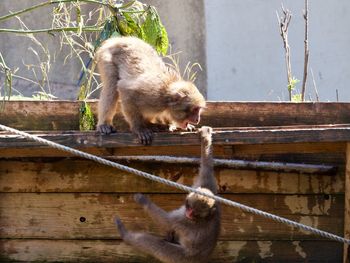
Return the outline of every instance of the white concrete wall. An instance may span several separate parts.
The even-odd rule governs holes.
[[[175,0],[140,0],[144,3],[147,3],[155,6],[168,33],[169,41],[173,53],[179,52],[180,60],[180,67],[183,71],[188,62],[195,63],[199,63],[203,69],[202,71],[198,70],[197,79],[195,83],[201,92],[205,95],[207,90],[206,53],[206,41],[204,5],[204,0]]]
[[[173,52],[180,52],[180,65],[183,70],[188,62],[197,62],[201,64],[204,70],[198,74],[196,84],[202,93],[206,95],[206,58],[204,0],[188,0],[184,1],[164,0],[145,0],[141,2],[153,4],[157,9],[168,33]],[[65,61],[65,57],[69,52],[68,46],[61,51],[57,32],[54,37],[47,34],[37,34],[36,36],[43,44],[48,46],[51,52],[52,66],[50,73],[51,87],[51,93],[61,99],[76,99],[79,88],[76,84],[79,78],[81,70],[81,65],[77,59],[69,59]],[[19,68],[18,75],[31,79],[35,79],[31,71],[26,68],[23,64],[38,64],[37,59],[30,50],[31,47],[38,51],[38,47],[27,37],[6,33],[0,33],[0,51],[3,55],[8,66],[12,68]],[[49,28],[51,19],[52,6],[38,9],[31,13],[22,15],[21,18],[30,29]],[[9,11],[16,11],[43,2],[43,0],[19,0],[15,1],[7,0],[0,0],[0,15],[8,14]],[[38,85],[15,78],[13,85],[15,89],[20,91],[24,96],[30,96],[35,92],[41,91]],[[0,28],[20,28],[17,19],[12,19],[0,23]],[[0,73],[0,94],[4,79],[4,75]],[[98,98],[98,91],[93,95]],[[87,15],[88,11],[83,14]]]
[[[213,100],[224,100],[271,101],[288,100],[287,82],[283,44],[279,32],[276,14],[276,10],[281,10],[281,2],[292,11],[293,16],[289,29],[289,37],[291,49],[293,75],[300,80],[303,76],[304,48],[304,22],[302,15],[304,0],[267,0],[205,0],[206,23],[207,33],[207,57],[208,99]],[[350,86],[349,82],[350,72],[350,15],[350,0],[309,0],[310,16],[309,44],[310,52],[310,66],[313,70],[319,95],[321,101],[336,101],[336,88],[338,91],[340,101],[350,101]],[[310,73],[307,85],[307,97],[311,94],[312,100],[315,100],[315,94]],[[297,88],[301,88],[301,80]]]
[[[164,0],[144,0],[156,6],[165,25],[174,51],[181,51],[182,69],[188,61],[201,63],[203,69],[196,83],[201,91],[211,100],[237,100],[258,101],[267,100],[272,101],[287,100],[288,96],[283,44],[278,29],[276,10],[280,10],[282,0],[188,0],[184,1]],[[313,70],[321,101],[335,101],[337,88],[340,101],[350,101],[350,90],[348,78],[350,74],[350,18],[350,0],[310,0],[310,66]],[[53,94],[63,99],[75,99],[77,92],[76,82],[80,72],[80,66],[77,61],[63,62],[65,56],[59,50],[57,38],[46,35],[39,35],[55,54],[55,62],[51,71],[51,82],[54,87]],[[302,80],[304,49],[303,51],[304,24],[302,13],[304,0],[283,0],[284,6],[292,10],[293,15],[289,34],[292,56],[292,70],[295,77]],[[21,67],[19,74],[32,78],[31,74],[23,66],[23,62],[35,61],[35,57],[28,51],[33,44],[28,39],[8,34],[0,34],[0,49],[10,67]],[[32,28],[47,27],[49,18],[47,13],[51,8],[36,11],[33,15],[24,15],[23,20]],[[20,0],[14,1],[4,0],[0,6],[0,15],[6,14],[10,10],[17,10],[42,1],[38,0]],[[26,95],[30,95],[34,91],[39,91],[38,87],[27,82],[15,80],[15,86]],[[315,94],[309,73],[307,92],[315,101]],[[1,23],[1,27],[19,27],[15,19]],[[300,81],[298,88],[302,87]]]

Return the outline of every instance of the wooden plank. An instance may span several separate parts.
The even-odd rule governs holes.
[[[122,242],[118,240],[37,240],[10,240],[0,239],[0,255],[1,262],[14,262],[12,261],[36,262],[124,262],[154,263],[159,262],[152,258],[141,253]],[[214,251],[210,262],[214,263],[249,262],[313,262],[323,263],[340,262],[342,245],[340,243],[325,241],[264,241],[220,241]]]
[[[165,193],[178,192],[178,190],[163,185],[128,173],[87,160],[65,159],[41,159],[33,161],[20,161],[0,160],[0,192],[42,192],[102,192],[106,193],[113,192],[131,193],[139,191],[153,193]],[[344,194],[344,172],[340,171],[334,175],[308,175],[296,173],[285,173],[264,171],[238,170],[223,168],[217,168],[215,172],[220,193],[269,193],[292,194]],[[198,174],[198,166],[194,165],[161,164],[130,162],[121,162],[127,165],[146,172],[187,185],[191,185],[193,177]]]
[[[292,163],[274,161],[272,162],[257,161],[243,160],[231,159],[213,158],[214,166],[218,168],[225,167],[230,169],[245,170],[271,171],[307,174],[336,174],[337,168],[331,165],[320,164]],[[111,157],[112,160],[117,162],[126,161],[131,161],[147,163],[162,164],[173,164],[184,165],[186,164],[199,166],[201,162],[201,157],[185,157],[163,156],[146,155],[142,156],[136,155],[131,156],[117,156]]]
[[[201,124],[215,127],[264,126],[312,124],[331,124],[350,123],[350,103],[309,102],[305,103],[271,102],[207,102],[207,109],[203,114]],[[0,113],[0,123],[24,130],[79,130],[79,110],[80,102],[66,101],[11,101],[5,103],[5,111]],[[128,127],[119,111],[115,118],[115,125],[119,131],[127,131]],[[97,112],[97,101],[91,101],[90,104],[95,117]]]
[[[200,153],[198,144],[197,146],[183,146],[179,147],[175,146],[156,146],[148,147],[141,146],[133,147],[111,148],[104,148],[100,147],[90,148],[76,148],[76,149],[93,154],[106,157],[116,155],[124,155],[137,154],[141,155],[145,154],[160,155],[165,155],[182,156],[186,153],[186,156],[198,156]],[[47,157],[72,157],[72,155],[66,152],[65,152],[51,148],[42,148],[40,144],[41,149],[37,147],[29,148],[2,148],[0,151],[0,158],[12,158],[23,157],[30,158],[34,157],[38,158]],[[222,152],[220,157],[226,157]]]
[[[313,103],[315,102],[305,103],[275,102],[208,102],[208,110],[204,112],[201,124],[216,127],[233,127],[248,126],[252,127],[257,126],[297,125],[312,125],[329,124],[350,123],[350,118],[349,114],[350,107],[350,103]]]
[[[345,193],[344,224],[344,237],[348,239],[350,239],[350,143],[347,143],[346,158],[346,162],[345,183]],[[348,244],[344,244],[343,259],[343,263],[347,263],[350,262],[350,247]]]
[[[310,154],[321,153],[340,153],[344,154],[346,150],[346,143],[338,142],[333,142],[329,143],[325,142],[314,143],[308,142],[301,143],[290,143],[282,144],[284,143],[274,144],[258,144],[260,145],[252,144],[236,145],[232,146],[232,150],[235,157],[241,156],[247,158],[253,158],[257,159],[256,156],[261,156],[265,154],[287,154],[289,153],[294,154],[296,153],[301,154],[305,154],[312,153]],[[345,160],[343,157],[343,161]]]
[[[160,229],[156,222],[151,222],[149,218],[132,200],[132,195],[119,193],[103,194],[81,194],[77,193],[65,194],[36,194],[28,193],[18,194],[2,193],[0,197],[0,237],[5,238],[37,238],[60,239],[117,239],[118,235],[114,222],[114,218],[117,214],[125,223],[126,227],[132,229],[159,233]],[[258,194],[238,195],[224,195],[224,197],[300,222],[339,235],[343,234],[344,204],[343,195],[331,195],[326,198],[322,195],[262,195]],[[221,240],[318,240],[322,238],[306,232],[272,221],[268,219],[243,212],[235,208],[224,206],[222,223]],[[165,195],[155,194],[150,196],[154,202],[166,210],[170,210],[179,206],[184,200],[184,194],[169,194]]]
[[[68,101],[9,101],[5,103],[5,109],[0,114],[0,124],[7,125],[13,127],[13,128],[35,130],[79,130],[79,112],[80,102]],[[95,110],[95,103],[92,103],[92,106]]]
[[[350,126],[335,127],[307,128],[288,128],[284,129],[280,128],[260,129],[260,128],[249,130],[236,129],[228,130],[215,130],[213,133],[213,141],[215,145],[263,144],[283,143],[338,142],[350,141]],[[35,134],[38,136],[45,139],[74,148],[81,148],[102,147],[107,148],[120,147],[141,146],[136,136],[130,133],[117,133],[109,135],[101,135],[94,132],[75,132]],[[168,133],[164,132],[162,133],[155,133],[152,146],[171,146],[198,145],[201,143],[197,132],[180,132]],[[48,148],[42,144],[22,137],[23,136],[14,135],[2,132],[0,135],[0,148]]]
[[[216,158],[255,160],[266,161],[297,162],[297,163],[330,164],[337,166],[345,164],[345,153],[346,143],[340,142],[326,143],[328,142],[320,142],[316,143],[306,143],[268,144],[214,145],[214,153]],[[143,146],[139,145],[134,147],[102,148],[103,147],[85,148],[76,148],[87,152],[104,157],[112,156],[135,155],[162,155],[198,157],[200,154],[199,145],[179,146]],[[0,158],[35,157],[72,157],[69,153],[51,148],[37,148],[2,148],[0,151]]]

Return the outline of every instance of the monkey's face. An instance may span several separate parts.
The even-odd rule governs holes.
[[[188,219],[196,221],[203,219],[205,219],[212,215],[216,208],[215,205],[215,200],[211,199],[211,198],[193,193],[190,193],[187,197],[186,199],[185,206],[186,209],[185,214]],[[212,194],[210,190],[202,188],[198,188],[202,191],[204,191],[207,193]]]
[[[200,121],[200,117],[202,109],[201,107],[197,106],[188,106],[186,107],[180,107],[177,109],[175,108],[172,112],[172,116],[174,123],[175,121],[176,126],[182,129],[186,129],[187,128],[189,124],[197,125]]]
[[[205,106],[205,99],[193,83],[186,81],[177,81],[169,85],[169,89],[173,92],[169,100],[169,112],[171,116],[172,120],[176,126],[183,129],[187,128],[188,124],[192,124],[197,125],[200,121],[200,117],[202,110]]]

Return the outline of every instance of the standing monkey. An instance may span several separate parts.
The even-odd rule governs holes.
[[[148,233],[132,232],[127,230],[119,218],[115,219],[120,235],[125,242],[146,253],[152,255],[163,262],[168,263],[203,263],[209,261],[209,257],[216,245],[220,229],[220,207],[214,199],[193,193],[187,195],[184,205],[177,209],[170,212],[166,212],[155,204],[142,194],[136,194],[134,198],[137,203],[141,205],[151,218],[169,232],[166,238],[157,237]],[[201,127],[201,162],[199,174],[195,179],[193,186],[199,190],[211,195],[217,193],[216,181],[214,177],[213,164],[211,129],[210,127]]]
[[[124,116],[130,127],[131,131],[137,135],[141,143],[146,144],[150,144],[152,140],[153,136],[152,124],[159,124],[165,126],[169,126],[172,131],[176,128],[187,129],[194,129],[193,124],[199,124],[201,111],[205,106],[205,100],[194,84],[188,81],[184,81],[178,73],[166,66],[163,61],[149,44],[135,37],[117,37],[106,40],[98,50],[96,54],[97,65],[100,73],[103,86],[98,107],[98,119],[97,130],[103,134],[108,134],[115,131],[113,125],[113,118],[116,112],[118,99],[121,103],[121,109]]]

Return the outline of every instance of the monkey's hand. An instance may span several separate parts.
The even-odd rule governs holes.
[[[138,193],[134,195],[134,198],[135,202],[142,206],[145,206],[150,203],[149,199],[147,197],[140,193]]]
[[[187,124],[186,130],[191,132],[196,130],[196,127],[195,126],[191,124]]]
[[[174,132],[177,128],[177,126],[173,124],[169,125],[169,130],[170,132]]]
[[[199,131],[200,131],[200,133],[202,140],[205,145],[208,145],[211,141],[212,128],[208,126],[202,126]]]
[[[98,131],[102,134],[109,134],[114,133],[116,132],[115,128],[111,125],[106,124],[102,124],[97,126],[97,131]]]
[[[127,232],[127,231],[124,225],[120,219],[121,218],[116,217],[115,219],[115,223],[117,226],[119,233],[122,239],[123,238],[124,238]]]
[[[153,133],[151,129],[147,128],[142,128],[135,132],[137,135],[139,139],[140,143],[144,144],[142,145],[147,145],[151,144],[153,137]]]

